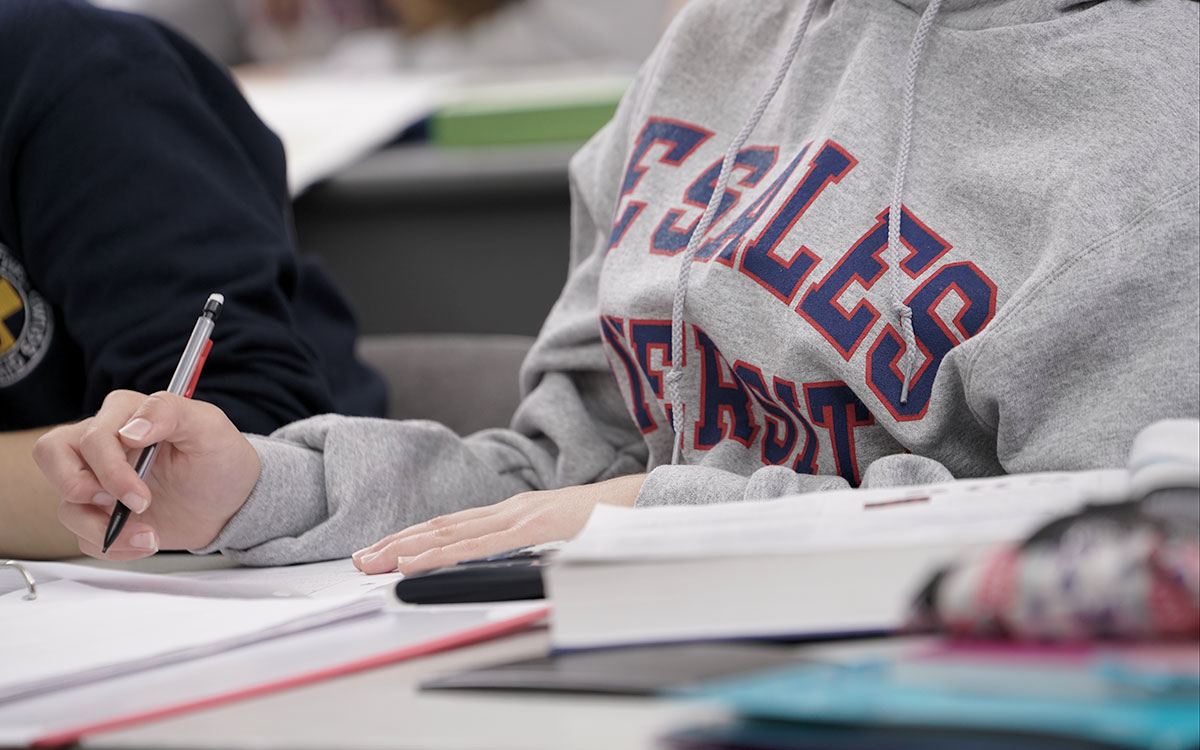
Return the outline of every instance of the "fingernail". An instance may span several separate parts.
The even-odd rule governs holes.
[[[126,494],[123,500],[124,504],[132,511],[139,514],[145,512],[149,504],[149,500],[135,493]]]
[[[415,558],[415,556],[399,556],[396,558],[397,562],[397,567],[404,566]]]
[[[97,492],[91,500],[92,503],[98,505],[113,505],[116,501],[114,496],[104,491]]]
[[[158,545],[156,537],[153,532],[139,532],[131,537],[130,542],[130,546],[137,550],[158,552]]]
[[[150,422],[144,418],[139,417],[131,420],[119,430],[119,434],[129,439],[138,440],[144,438],[149,432],[152,426]]]
[[[357,562],[364,566],[370,564],[378,555],[378,553],[367,553],[358,558]]]
[[[352,557],[355,561],[359,561],[359,559],[367,553],[368,548],[363,548],[353,553]]]

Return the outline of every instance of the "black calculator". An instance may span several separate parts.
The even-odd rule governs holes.
[[[396,583],[395,594],[401,601],[419,604],[463,603],[539,599],[544,598],[542,570],[548,563],[549,553],[542,553],[532,549],[524,548],[407,576]]]

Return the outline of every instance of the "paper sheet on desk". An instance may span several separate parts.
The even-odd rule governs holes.
[[[373,615],[351,619],[196,659],[174,663],[29,698],[0,703],[0,746],[30,745],[55,746],[74,743],[84,735],[326,679],[492,638],[526,627],[544,616],[546,608],[543,602],[514,602],[480,605],[395,606]]]
[[[350,558],[338,560],[289,566],[265,567],[236,567],[211,570],[168,573],[142,573],[95,564],[82,564],[55,562],[19,561],[41,585],[57,580],[71,580],[100,588],[188,596],[231,598],[312,597],[360,596],[388,586],[403,576],[397,573],[366,576],[356,569]],[[19,589],[22,585],[17,577],[0,580],[0,595]]]
[[[331,597],[365,595],[390,586],[404,576],[399,573],[365,575],[355,567],[350,558],[330,561],[277,567],[241,567],[180,573],[172,576],[193,583],[216,583],[223,586],[237,586],[251,589],[290,592],[309,597]]]
[[[29,602],[19,590],[0,598],[0,703],[166,664],[210,655],[248,644],[375,612],[383,606],[383,597],[292,598],[230,599],[135,592],[99,588],[69,579],[40,584],[37,599]]]

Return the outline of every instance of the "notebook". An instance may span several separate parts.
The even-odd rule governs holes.
[[[101,589],[74,581],[64,580],[40,586],[36,601],[14,600],[11,594],[0,599],[0,705],[12,700],[76,686],[173,662],[204,657],[258,641],[274,638],[377,612],[384,601],[365,597],[237,599],[186,596]]]
[[[367,578],[347,559],[328,563],[280,568],[222,570],[180,575],[153,575],[58,563],[22,563],[38,580],[36,600],[27,599],[24,584],[17,576],[0,580],[0,625],[0,746],[35,743],[43,745],[69,744],[86,733],[280,689],[465,644],[516,630],[545,616],[544,604],[461,607],[402,607],[392,602],[387,592],[399,574]]]
[[[460,84],[430,119],[429,130],[431,141],[439,147],[506,146],[536,143],[583,143],[611,119],[623,94],[629,85],[631,77],[625,73],[566,69],[553,75],[545,71],[510,74],[498,80]]]

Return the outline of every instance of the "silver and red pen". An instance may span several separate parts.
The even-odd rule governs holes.
[[[211,334],[224,305],[224,296],[214,292],[208,298],[187,342],[167,389],[169,393],[191,398],[199,376],[212,345]],[[102,546],[102,552],[106,552],[119,535],[130,513],[129,508],[118,499],[108,523]],[[144,479],[152,464],[159,445],[155,443],[143,449],[134,466],[139,477]]]

